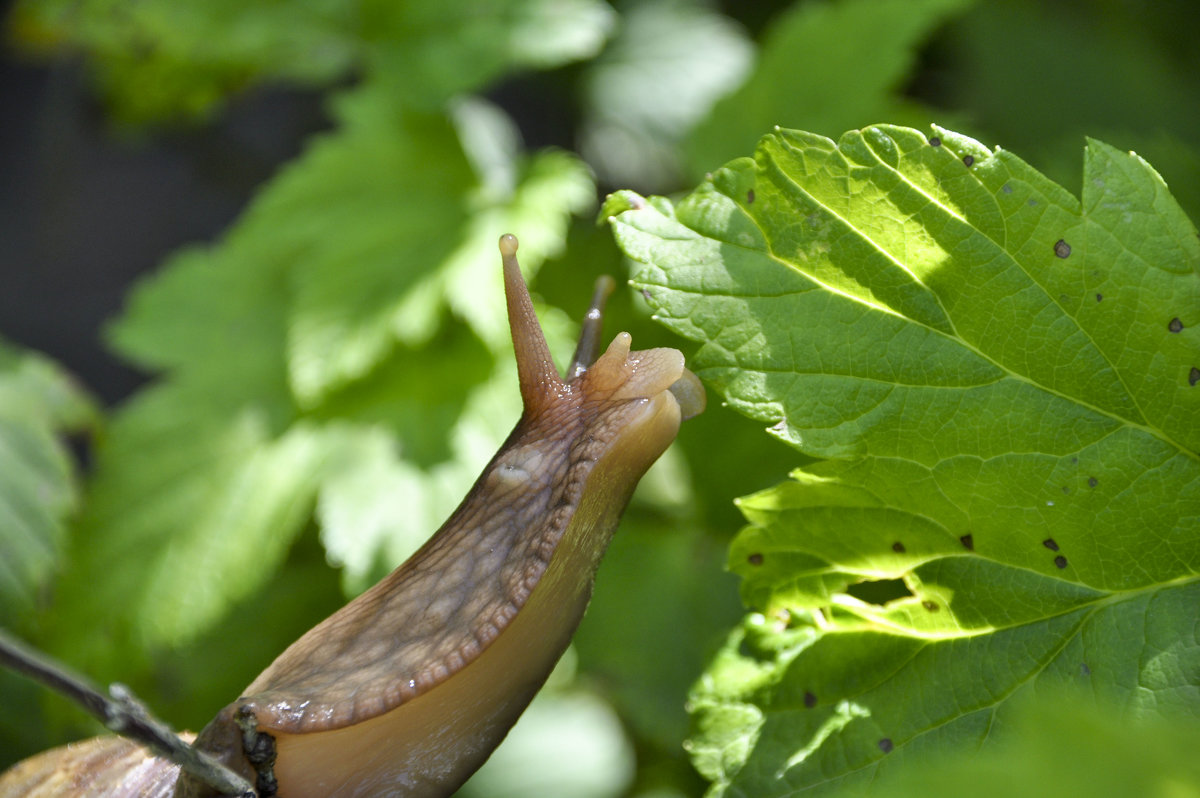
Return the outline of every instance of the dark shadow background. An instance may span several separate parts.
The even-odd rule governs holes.
[[[40,66],[21,60],[6,47],[0,67],[0,277],[0,329],[6,337],[60,360],[108,405],[130,394],[144,379],[104,350],[101,332],[105,320],[117,314],[130,283],[184,243],[210,241],[235,219],[257,185],[299,152],[305,137],[328,126],[318,94],[280,90],[256,91],[236,99],[212,126],[137,136],[110,128],[79,63]]]

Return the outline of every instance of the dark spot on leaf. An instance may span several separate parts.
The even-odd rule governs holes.
[[[1098,302],[1102,301],[1103,297],[1102,294],[1098,293],[1094,296],[1096,296],[1096,301]]]
[[[1086,677],[1091,675],[1091,670],[1089,666],[1085,663],[1081,663],[1080,668],[1080,674]]]
[[[974,162],[974,157],[970,155],[966,155],[961,159],[965,166],[969,167],[973,166]]]
[[[1066,259],[1071,253],[1071,248],[1069,244],[1062,239],[1059,239],[1054,245],[1054,252],[1056,256],[1062,259]]]
[[[1171,320],[1168,325],[1168,330],[1173,333],[1180,333],[1183,329],[1183,325],[1180,319],[1177,317]]]
[[[757,552],[749,555],[747,560],[750,564],[754,566],[759,566],[763,564],[764,558],[762,554]]]
[[[897,553],[905,553],[906,549],[902,542],[896,541],[892,546],[892,550]]]
[[[1190,386],[1195,386],[1200,380],[1200,369],[1194,366],[1190,369],[1188,381]]]
[[[1063,487],[1062,485],[1062,492],[1065,494],[1069,494],[1070,490],[1069,486],[1064,485]]]
[[[1072,457],[1071,460],[1072,464],[1077,464],[1078,462],[1078,457]]]
[[[1063,569],[1067,567],[1068,562],[1066,557],[1062,555],[1059,555],[1054,558],[1054,563],[1059,569]]]
[[[1010,194],[1014,191],[1010,184],[1006,184],[1002,186],[1001,192],[1005,194]]]
[[[883,738],[878,741],[878,746],[881,751],[886,754],[891,752],[895,746],[890,738]]]
[[[752,204],[755,200],[755,193],[753,189],[749,189],[747,192],[747,203]]]
[[[1088,477],[1088,486],[1092,488],[1096,487],[1098,484],[1098,479],[1094,477]]]
[[[1027,205],[1031,207],[1035,207],[1038,203],[1036,199],[1031,199],[1027,200]]]
[[[962,546],[969,551],[974,551],[973,535],[969,533],[961,536],[959,539]]]
[[[939,137],[935,136],[929,138],[929,144],[933,147],[939,147],[942,143]]]
[[[1046,538],[1042,543],[1044,547],[1053,551],[1059,551],[1059,546],[1053,538]]]
[[[921,602],[923,608],[930,612],[936,612],[940,609],[939,605],[935,602],[931,600],[925,600]]]
[[[803,698],[804,706],[810,709],[816,706],[817,702],[817,697],[810,691],[806,691]]]
[[[1069,296],[1064,293],[1065,294],[1060,294],[1059,298],[1061,303],[1067,303],[1069,300]]]

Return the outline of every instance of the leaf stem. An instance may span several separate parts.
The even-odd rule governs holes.
[[[223,795],[241,798],[256,798],[257,794],[250,783],[208,755],[192,747],[165,723],[154,717],[143,703],[124,684],[112,683],[107,696],[86,678],[70,670],[67,666],[32,648],[0,628],[0,665],[27,676],[78,704],[112,731],[146,746],[157,755],[174,763]]]

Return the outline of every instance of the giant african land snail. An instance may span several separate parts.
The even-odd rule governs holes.
[[[595,359],[599,312],[591,312],[575,359],[590,367],[573,366],[564,382],[556,372],[516,260],[517,239],[508,234],[500,239],[510,322],[525,410],[517,425],[454,514],[421,549],[393,573],[297,640],[201,732],[196,744],[269,793],[274,777],[280,798],[316,796],[446,795],[454,791],[490,755],[542,684],[567,645],[589,601],[596,568],[637,481],[676,436],[680,421],[703,410],[704,392],[675,349],[630,350],[631,337],[623,332]],[[19,764],[0,778],[0,795],[209,796],[213,793],[174,766],[121,738],[106,737],[50,751]],[[257,771],[246,758],[244,728],[254,728],[275,757],[272,773]]]

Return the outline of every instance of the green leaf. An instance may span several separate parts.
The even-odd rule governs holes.
[[[113,667],[113,656],[130,654],[113,649],[113,640],[129,640],[140,650],[184,643],[207,629],[233,603],[253,593],[269,578],[306,522],[329,445],[319,429],[299,424],[276,436],[263,413],[248,405],[223,422],[213,419],[208,408],[175,388],[160,388],[142,395],[113,421],[108,445],[104,448],[74,553],[74,566],[64,579],[58,606],[62,616],[54,631],[56,643],[97,668]]]
[[[367,374],[392,348],[402,316],[419,312],[424,323],[414,329],[412,320],[403,321],[417,342],[432,332],[439,317],[431,309],[414,307],[411,298],[423,277],[455,249],[475,176],[446,117],[401,111],[377,88],[341,98],[338,107],[344,125],[339,134],[317,143],[261,196],[239,232],[248,240],[271,242],[273,257],[289,262],[294,291],[288,334],[289,380],[302,405],[315,406],[328,392]]]
[[[496,146],[507,123],[501,116],[474,130],[466,153],[451,117],[402,109],[379,84],[368,84],[336,100],[340,129],[323,137],[266,187],[221,243],[184,251],[135,291],[126,314],[108,331],[116,347],[147,369],[164,371],[163,381],[121,410],[100,453],[87,516],[79,534],[72,573],[60,598],[63,621],[54,638],[98,671],[113,663],[114,638],[143,653],[184,644],[210,628],[232,604],[252,594],[273,572],[316,506],[329,559],[344,566],[348,592],[355,592],[406,555],[445,518],[520,413],[494,416],[469,446],[459,438],[501,403],[478,401],[499,391],[496,375],[509,377],[503,387],[516,402],[515,376],[493,367],[496,356],[511,357],[495,240],[510,228],[520,230],[528,270],[562,247],[570,217],[593,201],[592,179],[577,158],[551,151],[525,158],[512,147]],[[364,499],[364,484],[399,491]],[[419,499],[428,512],[395,501],[396,495]],[[261,501],[250,506],[248,489],[262,493]],[[551,323],[556,345],[564,325]]]
[[[593,0],[453,0],[441,3],[394,3],[384,0],[369,5],[369,13],[381,35],[374,36],[368,62],[372,69],[409,103],[430,108],[456,95],[475,90],[507,71],[523,68],[546,69],[595,55],[602,47],[617,18],[607,4]]]
[[[676,187],[683,169],[679,144],[686,134],[708,114],[716,100],[742,83],[753,58],[753,48],[745,33],[729,18],[694,0],[674,0],[632,5],[623,16],[619,34],[585,72],[584,93],[587,106],[580,143],[581,153],[597,170],[603,183],[666,190]]]
[[[57,567],[65,534],[65,524],[78,505],[77,479],[70,454],[59,435],[87,430],[96,422],[96,412],[89,398],[57,364],[38,354],[21,350],[0,339],[0,623],[17,624],[34,607],[36,595]]]
[[[930,119],[897,94],[915,61],[918,47],[940,24],[969,7],[973,0],[842,0],[838,2],[798,3],[770,25],[755,69],[741,87],[717,103],[708,118],[694,130],[684,148],[692,174],[700,176],[713,167],[751,149],[763,131],[776,126],[797,127],[830,135],[883,118],[912,124]]]
[[[646,265],[636,276],[665,325],[702,343],[692,364],[738,410],[773,425],[770,432],[807,455],[826,459],[796,471],[792,481],[740,500],[749,524],[730,548],[730,567],[743,577],[743,597],[755,611],[692,695],[700,732],[693,742],[695,761],[721,794],[787,795],[865,783],[887,769],[928,764],[945,751],[983,743],[1007,717],[1012,697],[1077,683],[1137,712],[1167,709],[1200,716],[1200,647],[1191,631],[1200,579],[1200,241],[1157,174],[1140,158],[1088,141],[1081,202],[1010,154],[939,128],[928,138],[910,129],[882,126],[845,134],[837,143],[813,134],[782,130],[763,139],[754,158],[733,161],[677,205],[620,193],[605,206],[622,249]],[[857,583],[903,579],[902,597],[878,605],[855,596]]]
[[[388,82],[397,99],[433,111],[455,95],[476,90],[505,72],[519,68],[549,68],[597,53],[614,23],[614,12],[598,0],[490,0],[450,0],[438,4],[307,0],[283,4],[269,0],[206,0],[194,3],[154,0],[128,5],[99,0],[65,1],[19,3],[14,16],[14,30],[28,47],[71,46],[91,55],[98,81],[118,118],[136,123],[207,115],[229,95],[259,82],[282,81],[307,85],[329,85],[356,69]]]
[[[78,2],[22,2],[15,9],[13,25],[19,37],[34,46],[58,45],[81,49],[92,57],[97,79],[118,117],[133,122],[153,121],[177,115],[196,117],[205,115],[227,95],[245,87],[248,82],[271,79],[318,85],[335,79],[350,69],[359,53],[353,32],[355,17],[354,5],[343,0],[307,0],[284,4],[255,0],[211,0],[184,4],[158,0],[133,4],[115,4],[102,0]]]
[[[1005,798],[1016,795],[1032,798],[1056,798],[1067,795],[1102,795],[1108,798],[1165,798],[1200,795],[1200,765],[1193,753],[1200,744],[1200,729],[1194,721],[1156,717],[1127,717],[1082,695],[1058,696],[1019,708],[1003,743],[981,754],[955,756],[938,768],[908,770],[895,779],[880,780],[870,794],[895,798],[931,798],[970,795],[979,798]]]

